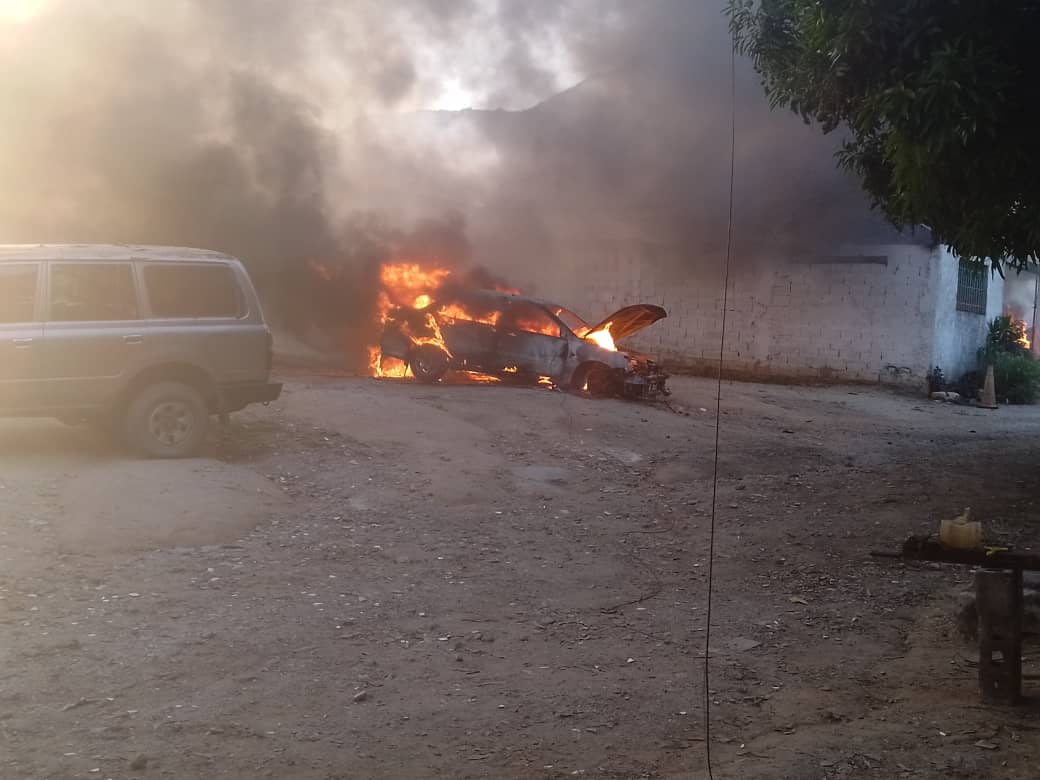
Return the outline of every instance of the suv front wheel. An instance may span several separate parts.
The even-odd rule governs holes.
[[[209,424],[209,415],[203,396],[190,385],[169,381],[147,386],[129,401],[124,418],[124,434],[131,447],[142,454],[154,458],[184,458],[197,454],[205,439]]]

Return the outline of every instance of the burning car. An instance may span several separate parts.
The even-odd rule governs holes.
[[[462,290],[434,297],[427,295],[418,296],[413,307],[399,307],[385,316],[379,359],[395,358],[407,365],[416,379],[435,383],[449,370],[480,373],[506,380],[545,382],[597,396],[619,395],[632,398],[649,398],[665,393],[666,376],[650,358],[633,352],[618,350],[615,344],[667,316],[663,308],[645,303],[628,306],[592,326],[579,316],[557,304],[490,290]]]

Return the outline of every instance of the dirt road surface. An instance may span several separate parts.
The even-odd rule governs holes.
[[[715,384],[677,378],[673,409],[613,401],[589,401],[549,390],[292,376],[278,404],[241,413],[204,458],[174,463],[135,462],[89,432],[46,421],[0,422],[0,778],[704,777],[703,665]],[[958,636],[953,617],[969,571],[870,559],[871,549],[896,549],[907,534],[931,532],[967,505],[992,529],[1020,547],[1037,546],[1039,408],[975,410],[857,388],[807,389],[725,384],[723,406],[710,671],[711,751],[717,778],[1035,778],[1040,760],[1040,709],[983,707],[978,700],[972,647]],[[1035,696],[1038,650],[1032,646],[1026,670]]]

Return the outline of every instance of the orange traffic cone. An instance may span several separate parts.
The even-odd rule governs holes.
[[[992,409],[998,408],[995,395],[995,389],[994,370],[992,365],[988,365],[987,368],[984,384],[979,402],[977,405],[981,408]]]

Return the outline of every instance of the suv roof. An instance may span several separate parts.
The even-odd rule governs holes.
[[[235,260],[232,256],[217,251],[183,247],[121,244],[9,244],[0,246],[0,262],[52,260],[72,261],[81,260],[133,260],[213,262],[226,262]]]

